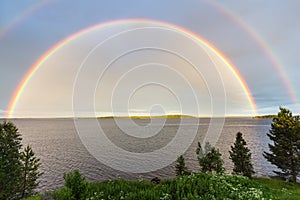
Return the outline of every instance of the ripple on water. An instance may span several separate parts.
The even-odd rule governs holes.
[[[174,164],[156,171],[143,174],[137,174],[127,173],[115,170],[99,162],[85,149],[78,136],[72,119],[18,119],[13,120],[23,137],[23,144],[31,144],[38,157],[41,159],[42,164],[41,169],[44,173],[40,180],[39,190],[52,190],[62,186],[63,182],[63,173],[79,168],[89,181],[100,181],[117,178],[140,179],[138,178],[150,179],[154,177],[169,178],[174,176]],[[226,120],[222,133],[216,145],[220,150],[222,154],[225,168],[229,171],[232,169],[232,164],[229,158],[229,150],[235,139],[237,131],[241,131],[251,150],[256,175],[263,176],[273,175],[272,170],[277,169],[266,161],[262,155],[263,151],[268,149],[268,139],[266,135],[271,123],[271,119],[232,118]],[[148,140],[137,138],[127,135],[115,124],[113,119],[104,119],[99,123],[107,135],[108,138],[118,146],[128,151],[143,153],[159,149],[167,144],[175,135],[180,122],[179,119],[168,119],[164,127],[159,133]],[[198,126],[198,133],[193,143],[184,154],[186,163],[190,170],[195,171],[199,170],[198,162],[195,153],[197,146],[197,140],[202,141],[209,125],[210,119],[200,119],[200,124],[190,123],[184,125],[187,130],[192,126]],[[137,125],[146,127],[149,123],[149,120],[142,119],[135,120]],[[129,127],[129,130],[135,131],[134,127]],[[151,125],[155,126],[155,122]],[[126,162],[126,157],[123,161]]]

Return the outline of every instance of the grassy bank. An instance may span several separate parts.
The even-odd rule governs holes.
[[[266,187],[268,187],[272,195],[278,199],[284,199],[295,200],[299,200],[300,198],[300,184],[298,184],[282,181],[284,180],[265,178],[255,178],[254,181]]]
[[[74,187],[65,185],[62,189],[50,192],[42,193],[35,197],[29,198],[26,200],[51,199],[69,199],[79,199],[74,197],[75,193],[80,196],[80,199],[92,200],[103,199],[126,199],[130,200],[155,199],[169,200],[174,199],[245,199],[299,199],[300,193],[300,186],[297,184],[288,183],[280,180],[263,178],[256,178],[252,180],[244,177],[231,176],[227,175],[212,175],[199,173],[191,175],[162,180],[159,184],[153,183],[149,181],[143,180],[132,181],[120,179],[107,181],[96,183],[88,183],[84,181],[81,184]]]

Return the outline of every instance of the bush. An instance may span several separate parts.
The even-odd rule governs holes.
[[[160,184],[151,183],[150,181],[141,180],[135,181],[123,180],[121,179],[106,181],[98,183],[91,183],[86,185],[86,190],[80,195],[82,196],[76,198],[74,195],[74,191],[69,187],[64,186],[63,189],[52,192],[52,195],[41,195],[41,200],[75,200],[79,199],[92,200],[112,199],[135,200],[154,200],[161,199],[159,200],[202,199],[210,200],[212,199],[221,200],[225,199],[252,200],[270,199],[273,198],[270,193],[270,190],[262,186],[256,181],[240,176],[234,176],[214,174],[196,173],[198,174],[185,175],[171,179],[163,179]],[[78,176],[78,172],[70,172],[68,178],[72,176],[71,180],[73,189],[75,188],[73,182],[75,179],[73,175]]]
[[[54,192],[54,196],[55,198],[53,199],[62,200],[79,200],[80,198],[80,197],[78,198],[77,199],[73,193],[73,191],[69,188],[64,187],[64,188],[61,189],[61,190]],[[82,195],[81,195],[82,197],[84,196]]]
[[[64,178],[65,183],[64,184],[65,188],[63,188],[63,189],[59,195],[71,196],[72,198],[79,199],[83,199],[86,192],[87,186],[87,182],[85,181],[85,177],[81,174],[79,170],[74,170],[74,171],[67,173],[65,173],[63,178]],[[64,196],[60,198],[64,199]]]
[[[152,200],[161,199],[169,200],[174,199],[241,199],[270,199],[271,197],[270,193],[256,182],[245,177],[224,175],[199,173],[197,174],[185,175],[177,177],[173,179],[168,179],[162,180],[160,184],[154,184],[149,181],[130,181],[121,179],[90,184],[88,188],[86,199],[94,200],[97,199],[118,199],[131,200],[154,199]]]

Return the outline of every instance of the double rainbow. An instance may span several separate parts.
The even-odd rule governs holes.
[[[262,51],[268,58],[274,68],[280,77],[280,78],[284,85],[288,95],[291,100],[294,104],[298,104],[298,100],[296,95],[295,90],[289,79],[284,67],[278,58],[274,53],[270,47],[263,39],[259,34],[237,15],[233,12],[220,3],[213,1],[206,1],[206,3],[223,14],[229,19],[236,24],[259,46]],[[11,117],[14,109],[19,98],[27,83],[34,73],[45,60],[55,52],[55,49],[60,48],[66,43],[74,39],[81,34],[83,34],[90,30],[94,28],[103,26],[107,26],[111,24],[124,22],[129,20],[119,20],[117,21],[109,22],[87,28],[63,40],[57,44],[45,53],[30,69],[26,74],[18,86],[13,95],[9,103],[6,116]],[[36,12],[50,5],[54,2],[50,0],[42,0],[29,6],[22,12],[7,23],[2,27],[0,27],[0,40],[4,38],[7,34],[10,31],[20,23],[32,15]],[[179,30],[183,30],[187,33],[198,38],[217,52],[219,56],[223,58],[223,62],[224,61],[228,63],[232,66],[229,60],[218,50],[209,43],[200,38],[193,33],[190,32],[181,28],[177,27]],[[245,82],[234,67],[231,68],[243,84],[243,87],[247,94],[250,94],[249,90],[246,86]],[[248,97],[251,101],[252,107],[256,108],[252,96]],[[168,23],[157,22],[160,24],[166,24]],[[137,21],[143,21],[141,20],[134,20]],[[175,27],[173,24],[171,27]]]

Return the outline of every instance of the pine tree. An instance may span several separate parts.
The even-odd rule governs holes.
[[[10,122],[3,121],[5,122],[0,123],[0,199],[20,199],[20,193],[19,189],[21,177],[21,167],[22,165],[20,159],[21,137],[15,125]]]
[[[280,111],[276,117],[274,117],[269,132],[268,136],[273,143],[274,144],[269,144],[269,148],[270,152],[264,152],[264,157],[271,163],[277,166],[281,171],[273,171],[277,174],[282,177],[286,178],[287,176],[291,176],[293,182],[297,182],[296,181],[297,176],[300,171],[300,127],[299,116],[293,116],[291,111],[285,108],[280,107]]]
[[[242,175],[251,178],[254,173],[253,166],[251,162],[251,154],[250,150],[247,146],[247,144],[245,140],[243,139],[242,134],[241,132],[238,132],[236,136],[236,140],[233,147],[232,145],[231,147],[231,151],[229,151],[230,155],[230,159],[231,159],[234,165],[233,172],[233,174]]]
[[[22,139],[16,127],[13,123],[4,121],[3,123],[0,123],[0,199],[20,199],[28,195],[32,194],[32,192],[36,187],[38,183],[36,182],[37,178],[42,174],[37,171],[40,166],[39,159],[35,157],[34,153],[29,145],[26,147],[22,153],[21,148],[22,148],[21,141]]]
[[[200,143],[198,141],[198,147],[196,151],[196,153],[198,157],[199,164],[202,172],[207,173],[207,172],[211,173],[214,172],[218,173],[222,173],[225,171],[223,167],[223,162],[221,156],[222,156],[218,149],[214,148],[216,147],[210,147],[212,146],[208,143],[205,144],[205,150],[203,151]]]
[[[21,155],[21,159],[23,164],[22,169],[22,182],[21,186],[22,190],[22,198],[30,196],[34,194],[34,189],[38,186],[39,182],[36,180],[43,174],[38,171],[38,170],[41,164],[40,159],[35,156],[35,154],[32,149],[28,144],[24,150]]]
[[[176,161],[176,167],[175,165],[176,171],[175,169],[176,173],[176,176],[181,176],[187,174],[188,174],[187,168],[185,164],[185,161],[183,155],[182,155],[178,157]]]

